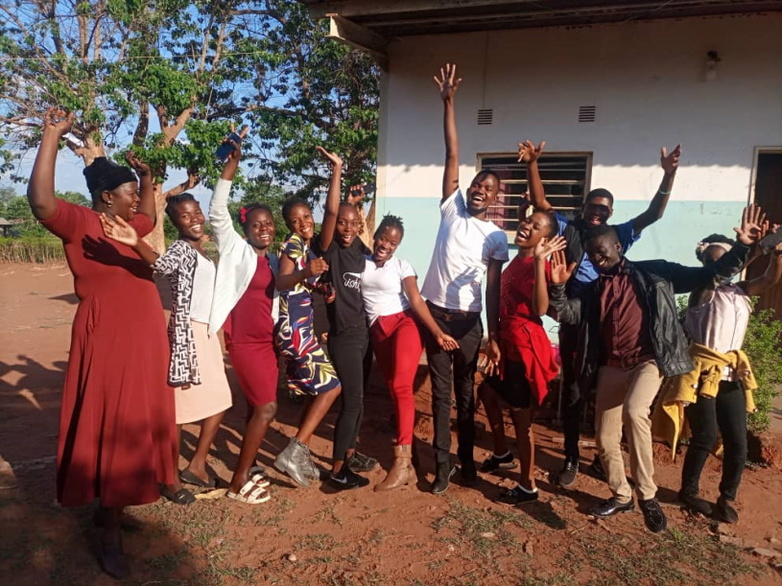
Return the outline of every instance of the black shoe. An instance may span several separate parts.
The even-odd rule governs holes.
[[[737,512],[733,506],[731,505],[732,501],[719,497],[716,504],[715,513],[716,518],[720,521],[731,524],[737,523],[739,519]]]
[[[476,485],[478,481],[478,477],[474,460],[466,460],[461,463],[460,472],[460,476],[461,482],[464,486],[471,487]]]
[[[445,463],[438,463],[436,477],[432,485],[432,493],[438,495],[446,492],[450,484],[450,480],[456,471],[456,467],[450,462]]]
[[[607,478],[606,473],[603,467],[602,461],[598,455],[595,456],[587,471],[589,475],[601,481],[606,482]]]
[[[339,473],[329,475],[329,484],[334,488],[341,491],[350,489],[364,487],[368,486],[370,481],[366,478],[354,473],[348,466],[343,465]]]
[[[627,512],[633,510],[634,506],[632,499],[626,503],[619,503],[616,497],[612,497],[599,503],[590,510],[590,514],[599,517],[609,517],[621,512]]]
[[[513,469],[518,465],[512,453],[508,452],[505,456],[499,457],[493,454],[483,462],[479,470],[484,473],[490,473],[502,469],[506,470]]]
[[[699,514],[706,516],[710,516],[712,513],[712,507],[708,502],[700,498],[695,493],[695,495],[679,491],[678,496],[678,500],[683,504],[690,513]]]
[[[567,458],[565,461],[563,469],[556,476],[555,482],[560,488],[568,489],[572,487],[575,483],[579,467],[578,460]]]
[[[645,500],[639,500],[639,507],[642,511],[647,528],[654,533],[659,533],[665,531],[667,527],[667,519],[656,498]]]
[[[359,451],[354,451],[352,455],[346,460],[345,465],[355,473],[372,471],[378,464],[378,460],[360,453]]]
[[[496,500],[497,502],[510,505],[518,505],[536,501],[538,500],[538,491],[536,488],[534,492],[527,491],[518,485],[511,489],[503,489],[500,493]]]

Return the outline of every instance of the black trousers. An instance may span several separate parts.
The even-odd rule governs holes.
[[[474,415],[475,409],[474,376],[476,371],[478,355],[483,336],[483,329],[479,313],[446,315],[435,306],[427,302],[435,320],[442,330],[456,339],[460,347],[452,352],[442,351],[428,330],[425,335],[425,343],[432,388],[432,408],[434,420],[434,436],[433,443],[437,464],[449,462],[451,445],[450,430],[451,396],[452,381],[457,407],[457,428],[458,446],[457,453],[461,462],[472,461],[475,434]]]
[[[575,360],[578,342],[578,325],[560,324],[559,338],[562,367],[561,375],[562,379],[562,412],[565,459],[579,461],[579,440],[586,398],[581,396],[575,369]]]
[[[720,495],[727,500],[735,500],[747,457],[747,422],[745,393],[740,382],[720,381],[718,395],[713,398],[699,396],[696,403],[692,403],[685,408],[685,414],[690,426],[692,437],[684,459],[682,474],[682,492],[694,496],[698,494],[700,477],[705,463],[717,440],[718,432],[722,435],[724,449],[722,477],[719,487]]]
[[[370,371],[372,356],[369,347],[369,338],[368,329],[364,327],[350,328],[338,335],[329,334],[328,341],[329,356],[335,368],[342,385],[342,391],[339,399],[340,409],[334,431],[333,454],[334,460],[344,460],[347,451],[355,448],[363,415],[363,400],[364,388]]]

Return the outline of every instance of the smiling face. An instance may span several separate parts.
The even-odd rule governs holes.
[[[131,221],[137,212],[140,201],[137,182],[133,181],[124,183],[112,190],[103,192],[102,197],[103,202],[108,206],[108,210],[110,214],[121,217],[124,221]]]
[[[341,205],[338,212],[336,228],[336,241],[342,248],[346,248],[350,246],[358,235],[360,224],[358,213],[354,206]]]
[[[276,231],[273,217],[267,210],[260,208],[250,210],[247,214],[244,226],[244,232],[248,243],[257,250],[264,251],[273,243]]]
[[[378,262],[385,262],[392,258],[402,239],[401,231],[397,227],[387,226],[375,236],[373,251],[373,259]]]
[[[476,175],[467,191],[467,196],[466,201],[469,213],[472,215],[484,214],[489,207],[494,204],[500,187],[498,179],[492,174],[483,172]]]
[[[597,270],[602,273],[609,273],[621,261],[622,255],[622,248],[616,236],[611,234],[606,234],[589,239],[586,243],[585,250],[590,261]]]
[[[582,212],[582,216],[586,223],[593,226],[600,225],[606,223],[613,213],[612,204],[610,198],[599,196],[591,198],[585,202]]]
[[[170,216],[171,221],[178,231],[180,238],[185,240],[194,241],[200,241],[204,234],[204,227],[205,219],[201,209],[199,203],[195,201],[183,201],[176,206]]]
[[[535,212],[531,215],[521,220],[516,235],[514,243],[521,249],[526,249],[533,248],[539,243],[542,238],[550,237],[552,234],[551,217],[547,214],[542,212]]]
[[[297,234],[307,241],[313,237],[315,224],[310,208],[304,204],[299,204],[291,208],[288,215],[285,219],[286,224],[291,232]]]

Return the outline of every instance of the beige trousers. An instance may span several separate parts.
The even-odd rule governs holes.
[[[648,361],[630,369],[602,365],[598,371],[596,405],[596,425],[597,445],[606,473],[609,486],[614,496],[623,504],[632,500],[632,490],[626,478],[624,462],[621,450],[621,442],[623,427],[628,441],[631,474],[637,485],[637,491],[640,499],[647,500],[655,497],[657,489],[653,479],[654,469],[653,461],[650,410],[663,378],[654,361]]]

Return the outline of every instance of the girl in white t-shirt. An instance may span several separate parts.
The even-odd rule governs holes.
[[[413,393],[413,383],[423,348],[417,320],[429,330],[443,349],[450,352],[459,346],[452,337],[445,334],[435,322],[419,292],[416,273],[408,262],[393,256],[404,235],[404,229],[401,219],[387,214],[381,222],[374,236],[373,254],[368,257],[362,280],[361,291],[369,322],[373,349],[395,404],[397,420],[397,437],[394,463],[385,480],[374,487],[376,491],[392,490],[407,484],[414,475],[411,460],[415,407]]]

